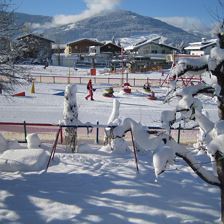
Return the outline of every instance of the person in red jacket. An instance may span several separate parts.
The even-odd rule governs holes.
[[[90,79],[87,84],[88,95],[84,98],[87,100],[88,100],[89,96],[91,100],[95,100],[93,98],[93,88],[91,79]]]

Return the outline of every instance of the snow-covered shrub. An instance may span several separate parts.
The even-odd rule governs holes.
[[[39,137],[37,133],[31,133],[33,134],[28,134],[26,138],[27,142],[27,148],[31,149],[34,148],[39,148],[41,144],[40,138]]]
[[[78,125],[79,123],[78,116],[78,112],[76,100],[76,96],[77,88],[75,84],[71,84],[66,86],[64,98],[64,103],[63,120],[61,123],[61,124],[68,125]],[[77,128],[73,127],[66,127],[65,130],[65,141],[68,148],[73,152],[76,150],[77,138]]]

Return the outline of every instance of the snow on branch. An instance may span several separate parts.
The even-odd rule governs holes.
[[[200,56],[202,57],[194,58],[183,58],[179,60],[176,66],[172,68],[171,72],[171,76],[174,78],[180,77],[181,76],[188,72],[202,71],[200,72],[202,73],[208,69],[208,60],[209,56]]]
[[[215,47],[211,50],[210,55],[208,62],[208,67],[210,71],[215,71],[218,66],[223,62],[224,62],[224,49],[222,49],[219,47]]]
[[[136,122],[132,119],[126,118],[120,125],[113,129],[113,137],[120,136],[120,137],[124,136],[127,131],[132,130],[135,142],[143,148],[144,150],[153,152],[153,161],[156,177],[160,174],[165,171],[169,164],[173,164],[176,155],[184,159],[187,163],[194,171],[196,174],[208,183],[219,187],[220,183],[218,179],[212,172],[208,170],[200,164],[200,162],[195,159],[191,154],[189,150],[184,146],[180,145],[167,135],[163,133],[156,135],[149,134],[145,128],[141,124]]]
[[[178,144],[173,140],[172,140],[168,142],[168,144],[174,151],[177,156],[182,158],[191,168],[198,176],[206,182],[213,185],[220,186],[220,182],[217,176],[214,175],[213,172],[212,172],[208,170],[204,167],[202,166],[201,162],[200,162],[194,157],[192,153],[182,145]]]
[[[173,151],[171,147],[167,146],[169,145],[161,144],[163,145],[159,145],[157,149],[154,151],[153,156],[153,164],[155,172],[156,177],[157,177],[165,171],[168,167],[174,163],[174,160],[176,156],[174,151]]]
[[[111,114],[107,123],[109,125],[118,125],[120,122],[119,118],[119,114],[120,102],[116,99],[114,99],[113,102],[113,108]]]

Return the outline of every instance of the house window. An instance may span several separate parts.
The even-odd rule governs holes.
[[[157,54],[157,50],[152,50],[153,55],[154,54]]]

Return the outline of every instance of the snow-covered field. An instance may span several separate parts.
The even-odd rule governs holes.
[[[197,177],[193,173],[184,163],[180,162],[156,180],[152,164],[152,154],[148,152],[138,154],[140,173],[136,172],[134,159],[132,152],[112,153],[104,147],[84,144],[80,146],[80,153],[69,154],[60,146],[47,172],[44,172],[51,145],[42,144],[41,148],[45,149],[43,153],[34,149],[24,149],[27,145],[21,145],[22,149],[16,149],[0,154],[0,167],[4,167],[0,173],[0,223],[38,223],[75,223],[79,224],[96,223],[121,224],[136,223],[143,224],[147,223],[164,224],[195,223],[200,224],[218,223],[219,217],[219,189],[206,184]],[[31,86],[18,87],[17,91],[26,91],[26,97],[14,97],[10,99],[0,96],[0,121],[26,122],[47,123],[52,123],[56,124],[63,119],[63,96],[53,95],[65,89],[65,84],[41,84],[35,83],[35,94],[30,93]],[[138,88],[132,88],[132,94],[128,95],[121,92],[119,88],[115,88],[115,97],[121,102],[120,111],[120,117],[129,117],[145,125],[151,126],[153,125],[160,126],[160,117],[161,111],[168,108],[173,109],[173,104],[163,104],[162,100],[166,92],[166,88],[154,88],[158,100],[154,101],[149,100],[143,90]],[[85,85],[78,85],[77,102],[79,106],[79,119],[83,122],[88,122],[106,124],[111,112],[113,99],[101,96],[107,86],[103,85],[94,86],[98,89],[94,93],[94,101],[86,101],[84,97],[87,92]],[[214,121],[217,117],[215,102],[207,97],[203,97],[205,107]],[[51,67],[44,72],[38,65],[35,69],[39,72],[51,73],[55,69]],[[57,67],[57,73],[64,73],[66,69]],[[3,144],[0,139],[0,149]],[[36,169],[32,169],[34,162]],[[148,76],[153,74],[143,74]]]

